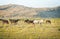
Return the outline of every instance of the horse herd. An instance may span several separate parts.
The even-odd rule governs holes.
[[[25,19],[24,22],[30,24],[30,23],[35,24],[40,24],[44,23],[44,21],[47,23],[51,24],[51,20],[43,20],[45,19],[37,20],[33,20]],[[9,20],[4,19],[0,19],[0,22],[1,20],[3,24],[9,24],[10,21],[11,24],[15,23],[13,24],[17,24],[19,20],[20,21],[22,20],[20,19],[7,19]]]
[[[47,20],[43,19],[39,20],[30,20],[28,19],[24,21],[27,23],[37,24],[41,24],[45,22],[44,21],[47,23],[51,24],[51,20]]]
[[[3,24],[9,24],[9,22],[10,20],[11,25],[12,23],[17,24],[17,22],[21,19],[8,19],[8,20],[6,19],[0,19],[0,22],[1,20]]]

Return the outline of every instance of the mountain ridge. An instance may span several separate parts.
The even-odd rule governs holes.
[[[57,10],[60,11],[60,6],[57,7],[52,7],[52,8],[31,8],[31,7],[27,7],[22,5],[15,5],[15,4],[3,5],[3,6],[0,6],[0,16],[1,18],[12,18],[12,17],[41,17],[41,15],[43,15],[43,14],[40,15],[39,14],[42,12],[42,13],[45,13],[46,14],[47,11],[49,13],[50,12],[56,11],[57,12]],[[42,17],[42,18],[44,18]],[[45,12],[44,11],[45,11]],[[60,13],[60,12],[59,13]],[[52,14],[52,13],[51,13]],[[39,15],[39,16],[38,15]],[[60,16],[59,16],[60,17]],[[52,18],[52,17],[51,17]],[[53,18],[54,18],[54,17]]]

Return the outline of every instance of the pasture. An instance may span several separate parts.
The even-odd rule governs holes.
[[[54,18],[52,19],[51,17],[50,21],[51,19],[51,24],[43,22],[45,23],[41,24],[37,24],[33,25],[32,23],[30,24],[24,22],[25,19],[22,19],[24,20],[18,21],[19,22],[15,25],[10,23],[8,24],[3,24],[0,20],[0,39],[60,39],[60,18]],[[38,20],[37,18],[36,20]]]

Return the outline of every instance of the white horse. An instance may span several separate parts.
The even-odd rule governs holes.
[[[38,24],[40,22],[38,20],[34,20],[33,22],[34,24]]]
[[[36,24],[41,24],[45,21],[42,19],[40,20],[34,20],[33,23]]]
[[[44,22],[44,20],[42,18],[40,21],[39,19],[39,24],[45,23]]]

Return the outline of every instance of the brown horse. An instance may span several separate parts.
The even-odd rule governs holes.
[[[8,20],[12,23],[11,24],[15,23],[13,24],[17,24],[17,22],[21,19],[10,19]]]
[[[24,22],[28,23],[29,19],[26,19]]]
[[[50,20],[46,20],[46,23],[50,23],[51,25],[51,21]]]
[[[9,24],[8,20],[4,19],[0,19],[1,22],[2,20],[3,24],[7,23],[5,24]]]
[[[29,23],[33,23],[33,20],[26,19],[24,22]]]

